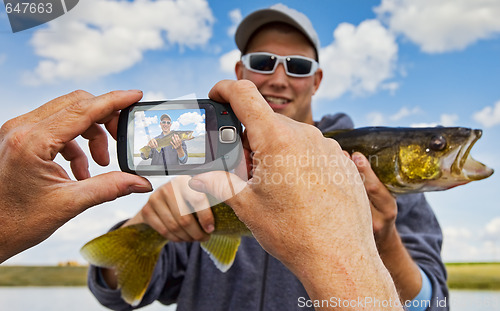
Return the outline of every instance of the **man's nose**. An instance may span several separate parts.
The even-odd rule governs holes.
[[[288,81],[288,76],[286,72],[285,68],[283,64],[278,64],[277,68],[273,74],[271,74],[271,78],[270,81],[272,86],[279,87],[285,87]]]

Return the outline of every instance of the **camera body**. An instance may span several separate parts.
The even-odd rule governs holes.
[[[151,175],[192,175],[210,171],[221,170],[228,171],[234,168],[242,158],[242,149],[241,140],[242,126],[229,105],[220,103],[207,99],[194,99],[192,100],[183,100],[140,102],[132,105],[121,111],[119,119],[117,141],[118,162],[122,171],[144,176]]]

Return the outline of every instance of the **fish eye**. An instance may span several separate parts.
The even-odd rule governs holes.
[[[429,146],[429,148],[434,151],[440,151],[444,150],[447,144],[447,143],[446,139],[442,136],[441,135],[437,135],[432,137]]]

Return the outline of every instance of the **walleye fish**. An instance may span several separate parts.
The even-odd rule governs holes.
[[[352,130],[343,130],[324,133],[325,137],[335,138],[344,150],[350,153],[357,151],[365,155],[370,161],[372,169],[380,180],[391,192],[398,194],[444,190],[473,181],[487,178],[493,174],[494,170],[471,158],[470,153],[473,146],[482,136],[482,130],[458,127],[405,128],[377,127],[368,127]]]
[[[163,137],[156,139],[158,144],[157,151],[160,152],[162,148],[171,145],[171,143],[173,135],[177,135],[182,141],[185,141],[193,139],[193,131],[171,131],[171,132]],[[143,158],[149,158],[151,153],[152,148],[147,145],[140,149],[140,153],[145,157]]]
[[[465,128],[402,128],[368,127],[351,130],[342,130],[325,133],[325,137],[335,138],[344,149],[350,153],[357,151],[363,153],[370,161],[374,172],[389,190],[396,194],[443,190],[477,180],[486,178],[493,174],[493,170],[471,158],[470,152],[474,144],[482,135],[482,131]],[[141,301],[151,279],[153,271],[161,250],[168,241],[153,229],[145,224],[136,224],[107,233],[87,243],[81,250],[83,257],[93,265],[111,268],[115,268],[122,297],[128,304],[137,305]],[[239,220],[230,207],[223,203],[219,203],[211,208],[215,219],[215,229],[209,241],[200,243],[220,271],[225,272],[231,267],[241,240],[241,236],[252,235],[247,227]]]

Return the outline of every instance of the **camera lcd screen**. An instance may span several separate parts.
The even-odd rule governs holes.
[[[239,137],[241,126],[233,114],[228,112],[230,107],[207,100],[183,100],[179,101],[149,102],[137,103],[122,111],[120,115],[118,142],[118,151],[120,167],[125,171],[141,175],[188,175],[214,170],[227,170],[234,166],[238,160],[241,149]]]
[[[167,110],[159,110],[137,111],[134,114],[134,166],[153,165],[161,165],[162,167],[170,165],[203,164],[206,162],[205,140],[206,136],[206,127],[205,120],[206,116],[205,109],[171,109]]]
[[[139,105],[133,108],[129,115],[128,133],[133,133],[129,138],[129,149],[128,166],[138,172],[160,172],[188,170],[194,166],[202,165],[214,159],[207,145],[208,139],[206,116],[208,107],[202,108],[198,104],[188,105],[184,103],[183,105],[170,104],[166,105]]]

